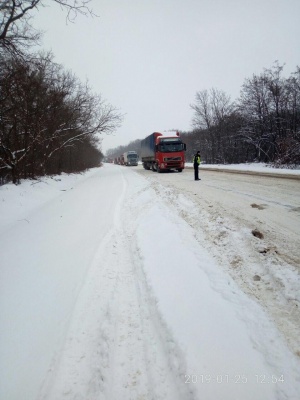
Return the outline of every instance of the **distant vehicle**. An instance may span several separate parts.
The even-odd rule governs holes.
[[[114,164],[119,165],[124,165],[124,161],[123,154],[122,156],[116,157],[114,160]]]
[[[144,168],[147,170],[151,169],[158,172],[172,170],[176,170],[181,173],[185,166],[185,157],[184,152],[186,149],[186,144],[183,143],[178,133],[174,136],[164,136],[158,132],[154,132],[143,140],[141,142],[141,158]]]
[[[127,166],[137,166],[138,164],[138,154],[134,151],[128,151],[123,154],[124,160],[124,164]]]
[[[122,154],[119,158],[119,164],[121,165],[125,165],[124,155]]]

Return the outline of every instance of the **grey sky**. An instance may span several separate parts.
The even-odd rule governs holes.
[[[126,115],[122,127],[112,136],[103,135],[102,150],[126,144],[132,140],[141,139],[153,132],[173,129],[190,130],[193,113],[190,107],[197,91],[214,87],[225,91],[233,100],[237,98],[244,79],[271,67],[275,60],[286,64],[284,71],[287,77],[300,63],[300,0],[92,0],[91,5],[98,18],[78,17],[74,24],[66,24],[65,15],[58,6],[41,8],[34,18],[34,26],[45,31],[42,48],[53,51],[56,62],[73,71],[83,82],[87,79],[93,90]]]

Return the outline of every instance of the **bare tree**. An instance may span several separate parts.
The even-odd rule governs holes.
[[[33,10],[45,6],[46,2],[45,0],[1,0],[0,7],[0,52],[7,52],[11,55],[18,56],[24,56],[29,47],[38,43],[41,35],[41,33],[34,29],[31,23],[32,13]],[[92,10],[88,5],[91,0],[51,0],[52,2],[60,5],[67,13],[67,20],[72,21],[75,19],[78,14],[87,15],[94,15]]]
[[[209,91],[205,90],[196,93],[196,102],[190,106],[194,111],[194,117],[192,122],[196,132],[202,136],[201,147],[205,147],[205,156],[208,162],[224,162],[224,144],[226,144],[227,130],[227,122],[228,118],[234,111],[234,105],[231,101],[230,97],[224,92],[214,88]]]
[[[251,79],[246,79],[242,87],[241,94],[239,101],[239,110],[243,120],[242,128],[240,131],[240,135],[244,142],[250,144],[255,149],[257,161],[274,162],[287,162],[287,160],[295,159],[295,151],[293,157],[287,157],[287,148],[293,149],[300,148],[296,144],[299,140],[299,85],[297,88],[297,72],[287,79],[282,76],[283,67],[276,61],[272,68],[263,70],[265,71],[259,75],[253,75]]]
[[[201,128],[210,129],[213,123],[213,113],[211,101],[209,92],[206,90],[196,92],[196,97],[195,104],[191,104],[190,106],[194,111],[194,117],[192,121],[193,126],[197,129]]]

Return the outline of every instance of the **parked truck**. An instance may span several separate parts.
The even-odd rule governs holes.
[[[124,160],[124,164],[127,166],[137,166],[138,164],[138,154],[134,151],[128,151],[123,154]]]
[[[119,158],[119,165],[125,165],[124,157],[123,153]]]
[[[154,132],[143,140],[141,142],[141,160],[145,169],[160,172],[170,170],[176,170],[181,173],[184,168],[185,162],[184,152],[186,149],[186,145],[182,141],[178,133],[174,136],[164,136],[158,132]]]

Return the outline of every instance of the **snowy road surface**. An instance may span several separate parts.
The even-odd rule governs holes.
[[[0,398],[11,400],[54,399],[98,400],[144,399],[269,400],[298,399],[300,391],[299,302],[299,251],[297,245],[299,234],[299,182],[272,178],[247,177],[202,171],[202,182],[193,182],[191,170],[182,173],[156,174],[141,169],[107,165],[79,176],[70,176],[1,187],[0,240],[1,263],[0,300],[1,311]],[[256,228],[264,235],[262,239],[253,236],[251,231]]]
[[[152,185],[163,185],[165,196],[184,220],[205,235],[198,235],[198,240],[217,260],[219,265],[230,274],[245,292],[259,301],[262,306],[266,308],[287,340],[294,353],[300,354],[299,332],[300,328],[300,251],[299,247],[300,227],[300,180],[279,178],[283,171],[275,171],[280,175],[276,178],[256,175],[240,175],[223,172],[201,171],[202,180],[200,185],[191,184],[191,171],[175,179],[172,174],[149,175],[149,171],[145,171],[140,167],[139,172],[144,176],[155,180]],[[195,204],[191,207],[182,209],[178,198],[183,195]],[[250,234],[252,230],[256,230],[264,236],[262,241]],[[253,281],[254,276],[260,277],[260,281]],[[264,174],[271,173],[268,169]],[[292,176],[289,171],[286,175]]]

